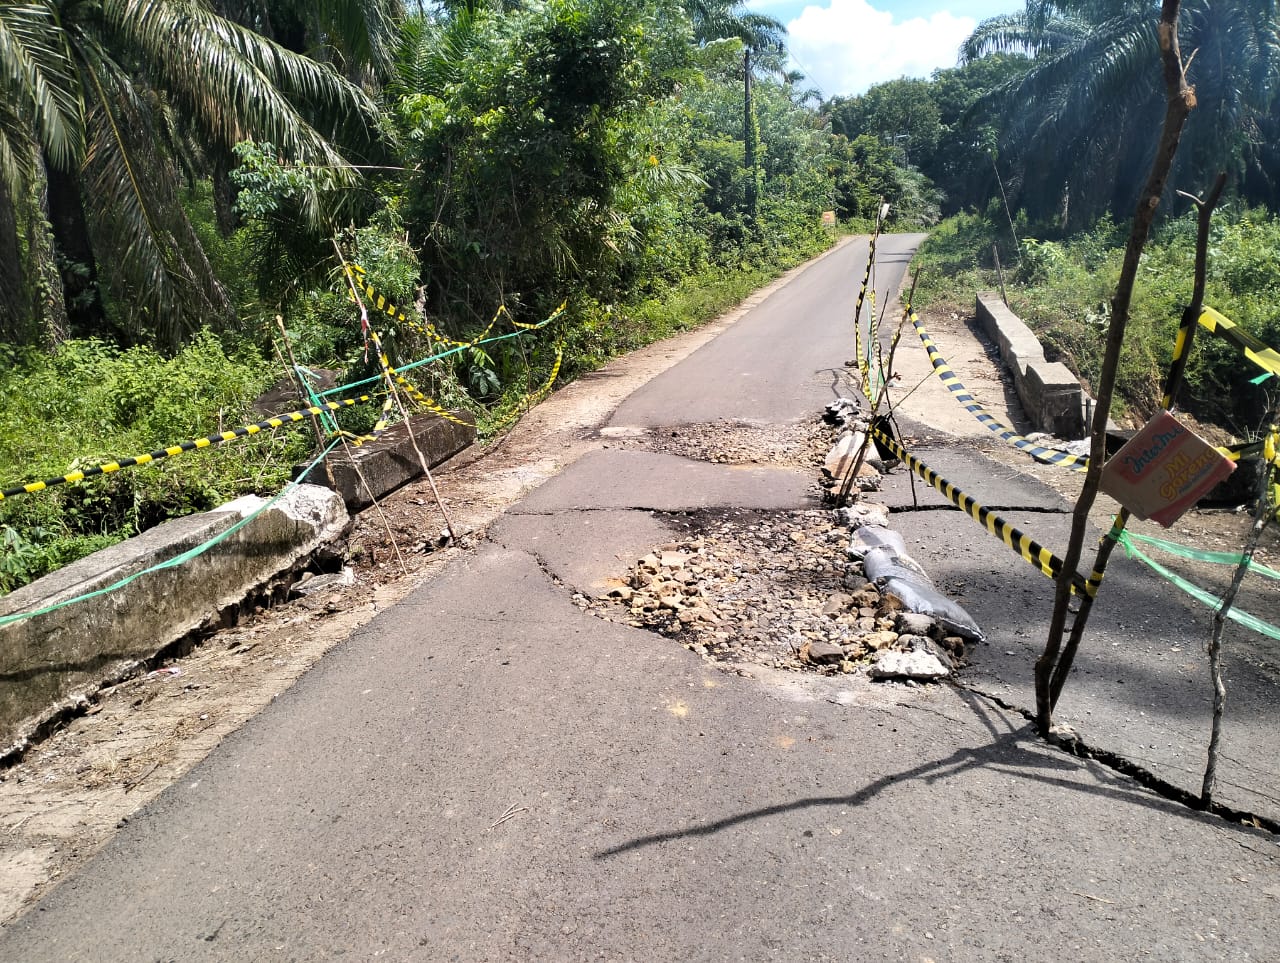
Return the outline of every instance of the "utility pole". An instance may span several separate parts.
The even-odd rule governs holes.
[[[748,45],[744,51],[744,163],[749,175],[747,184],[746,199],[747,215],[753,225],[757,214],[758,202],[756,126],[754,120],[752,88],[751,49]]]

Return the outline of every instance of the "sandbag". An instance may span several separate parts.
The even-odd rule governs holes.
[[[978,642],[985,641],[985,636],[975,621],[960,605],[940,594],[936,589],[899,577],[889,577],[877,585],[882,595],[891,595],[898,599],[908,611],[933,617],[948,633]]]
[[[883,546],[870,548],[864,553],[862,561],[866,577],[878,585],[887,578],[900,578],[928,589],[933,589],[933,583],[920,565],[903,552],[898,552]]]
[[[898,599],[907,611],[933,617],[949,633],[979,642],[985,641],[985,636],[973,618],[958,604],[939,593],[921,567],[907,555],[893,552],[889,547],[880,546],[866,550],[862,561],[866,577],[875,583],[882,595],[891,595]]]
[[[891,529],[870,525],[863,525],[855,530],[846,549],[846,554],[852,559],[862,559],[869,550],[876,548],[884,548],[895,554],[902,555],[907,553],[901,534]]]

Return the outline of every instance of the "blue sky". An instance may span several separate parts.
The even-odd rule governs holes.
[[[859,94],[872,84],[904,76],[926,77],[936,68],[955,66],[958,47],[981,19],[1023,9],[1022,0],[748,0],[745,7],[777,18],[789,27],[789,45],[796,65],[825,96]]]

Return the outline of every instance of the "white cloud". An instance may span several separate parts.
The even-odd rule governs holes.
[[[875,9],[865,0],[830,0],[829,6],[808,6],[788,24],[788,44],[797,65],[819,85],[826,96],[860,94],[873,84],[901,77],[927,77],[935,68],[955,66],[960,45],[976,27],[976,21],[968,17],[958,17],[946,11],[896,22],[893,14]]]

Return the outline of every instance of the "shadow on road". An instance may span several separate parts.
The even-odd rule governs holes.
[[[1090,794],[1120,803],[1139,806],[1196,821],[1208,818],[1137,787],[1131,780],[1101,765],[1069,756],[1046,745],[1036,737],[1030,724],[1015,725],[1012,720],[992,713],[986,703],[972,693],[957,689],[958,694],[991,735],[991,741],[982,745],[959,748],[945,758],[931,761],[900,772],[888,774],[847,795],[814,796],[740,812],[695,827],[676,829],[635,838],[595,853],[595,860],[603,860],[658,844],[709,836],[753,821],[793,811],[826,807],[855,807],[867,802],[884,790],[904,782],[919,781],[928,786],[977,769],[1033,781],[1043,787]]]

